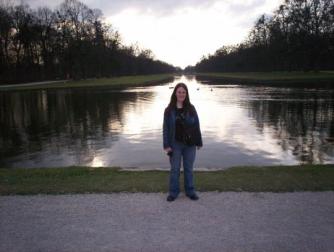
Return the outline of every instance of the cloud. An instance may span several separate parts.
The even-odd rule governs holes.
[[[198,62],[203,55],[212,54],[219,48],[224,45],[233,45],[243,42],[256,21],[261,14],[270,13],[279,6],[279,4],[284,0],[171,0],[82,0],[82,2],[91,8],[101,9],[107,22],[111,23],[114,28],[119,31],[124,42],[129,45],[137,42],[142,47],[151,49],[158,59],[162,60],[175,65],[183,67]],[[26,0],[28,4],[34,8],[47,3],[49,7],[53,8],[64,1],[56,0],[51,1],[39,0]]]
[[[227,2],[228,7],[231,12],[232,13],[236,14],[251,13],[261,6],[262,6],[265,4],[266,0],[249,0],[247,1],[228,1],[228,4]]]
[[[110,17],[129,9],[136,10],[137,14],[147,15],[162,16],[174,15],[179,10],[188,8],[206,10],[204,9],[214,8],[218,6],[222,7],[230,16],[239,17],[246,15],[251,16],[264,6],[272,5],[273,1],[278,7],[278,2],[282,2],[284,0],[244,0],[240,1],[234,0],[97,0],[81,0],[81,2],[93,9],[101,9],[105,17]],[[22,0],[29,4],[33,9],[42,6],[47,6],[53,9],[59,6],[65,0],[55,0],[51,1],[39,0]]]
[[[134,9],[143,14],[153,13],[158,16],[171,15],[177,10],[181,8],[191,7],[200,8],[208,8],[215,2],[218,0],[209,0],[205,1],[201,0],[164,0],[160,1],[154,0],[98,0],[100,1],[92,0],[81,0],[80,2],[85,3],[88,7],[93,8],[101,9],[105,16],[115,15],[129,8]],[[51,8],[55,8],[65,1],[59,0],[48,1],[42,0],[25,0],[24,2],[29,4],[32,8],[36,8],[42,6],[47,6]]]
[[[88,5],[93,4],[97,5],[97,8],[99,8],[99,5],[103,6],[106,15],[114,15],[127,9],[130,7],[134,9],[143,14],[148,14],[153,13],[158,16],[172,15],[177,9],[187,7],[189,6],[194,7],[205,8],[209,6],[216,1],[214,0],[205,1],[201,0],[166,0],[162,1],[152,0],[116,0],[110,1],[106,0],[97,2],[101,4],[98,4],[93,0],[86,0]]]

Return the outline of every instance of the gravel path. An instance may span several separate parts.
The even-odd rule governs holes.
[[[200,200],[192,201],[181,193],[175,202],[167,202],[165,193],[128,193],[16,196],[0,196],[0,251],[112,251],[155,251],[197,251],[201,252],[220,251],[267,251],[303,251],[334,251],[334,191],[325,192],[262,193],[240,192],[199,192]]]

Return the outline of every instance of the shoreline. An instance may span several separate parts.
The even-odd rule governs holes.
[[[204,80],[211,82],[217,82],[220,84],[242,84],[253,85],[286,86],[299,86],[306,85],[314,87],[322,86],[334,87],[334,71],[321,71],[317,73],[312,72],[308,73],[300,72],[234,72],[219,73],[215,72],[207,73],[200,73],[194,74],[199,81]]]
[[[278,71],[276,72],[220,72],[196,73],[190,74],[184,73],[185,76],[190,75],[195,76],[196,80],[201,81],[218,82],[216,84],[242,84],[253,85],[276,86],[281,86],[298,87],[304,85],[314,87],[334,87],[334,71],[304,72],[290,72]],[[0,85],[0,92],[43,89],[58,88],[78,88],[111,87],[117,89],[132,87],[154,85],[173,81],[175,77],[181,75],[177,73],[173,73],[171,74],[136,75],[130,76],[125,76],[106,78],[94,78],[79,80],[54,80],[38,82],[7,85]]]
[[[72,166],[70,167],[48,168],[0,168],[0,195],[22,195],[45,194],[69,194],[92,193],[131,192],[168,192],[169,171],[154,170],[138,171],[133,171],[123,170],[119,167],[82,167]],[[201,192],[208,191],[221,191],[276,192],[313,191],[334,191],[334,164],[329,164],[325,165],[305,165],[283,166],[245,166],[231,167],[225,170],[215,171],[197,171],[194,168],[194,183],[197,191]],[[183,191],[183,169],[181,169],[180,178],[180,187],[182,193]]]
[[[72,80],[50,81],[18,84],[6,85],[0,85],[0,92],[5,91],[16,91],[44,89],[65,88],[78,88],[111,87],[117,89],[121,89],[129,87],[146,86],[160,84],[169,82],[173,81],[176,74],[156,74],[152,75],[140,75],[126,76],[106,78],[102,78],[79,80]]]

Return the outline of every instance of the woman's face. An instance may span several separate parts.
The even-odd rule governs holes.
[[[187,94],[186,90],[182,87],[179,87],[176,91],[176,95],[178,103],[179,102],[183,102],[185,99]]]

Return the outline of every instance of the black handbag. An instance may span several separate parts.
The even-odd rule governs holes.
[[[183,135],[182,142],[187,145],[190,146],[196,145],[197,141],[197,136],[198,136],[197,132],[197,128],[196,125],[194,125],[190,126],[185,123],[185,118],[183,113],[181,113],[179,119],[180,117],[180,121],[183,127]]]
[[[190,126],[186,125],[186,123],[183,123],[184,131],[183,139],[183,143],[190,146],[196,145],[197,141],[197,137],[198,135],[197,133],[197,129],[196,125]]]

